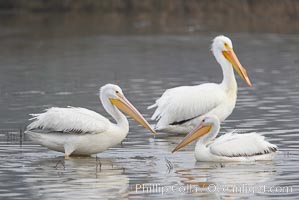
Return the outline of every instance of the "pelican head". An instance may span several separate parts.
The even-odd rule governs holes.
[[[223,67],[225,67],[226,63],[234,68],[241,77],[246,83],[249,87],[252,87],[252,85],[247,74],[246,69],[242,66],[233,50],[233,46],[231,40],[227,37],[226,37],[222,35],[214,38],[211,49],[218,63]]]
[[[173,154],[176,150],[177,151],[193,141],[209,133],[213,132],[218,133],[219,131],[220,126],[220,122],[217,116],[210,114],[209,116],[209,114],[204,116],[203,117],[199,125],[184,138],[175,148],[172,152]],[[211,129],[214,127],[218,128],[217,129],[217,130]]]
[[[149,124],[143,117],[140,113],[127,99],[124,95],[121,88],[119,86],[112,84],[107,84],[100,88],[100,97],[103,103],[104,102],[108,101],[107,100],[114,106],[131,117],[140,124],[144,127],[149,130],[153,133],[156,134],[156,133],[151,127]],[[102,104],[105,105],[104,103]]]

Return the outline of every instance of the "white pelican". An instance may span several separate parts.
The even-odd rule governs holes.
[[[212,114],[217,115],[221,122],[225,120],[232,112],[235,106],[237,95],[237,85],[233,70],[233,67],[247,84],[248,86],[252,87],[251,83],[244,68],[243,68],[234,52],[231,40],[224,36],[217,36],[213,41],[212,47],[211,49],[218,63],[221,65],[223,73],[223,81],[219,84],[209,83],[193,86],[184,86],[168,89],[163,94],[153,105],[148,107],[149,109],[157,107],[151,119],[158,121],[156,125],[155,129],[159,131],[169,132],[186,133],[190,132],[196,126],[196,122],[200,121],[200,117],[206,114]]]
[[[175,148],[172,152],[174,152],[180,149],[196,139],[200,138],[196,144],[195,151],[195,157],[197,161],[245,161],[268,160],[272,160],[275,155],[277,151],[277,146],[265,141],[264,137],[256,133],[238,134],[234,132],[229,133],[225,134],[214,140],[213,139],[218,135],[220,128],[220,122],[217,116],[213,115],[205,115],[201,121],[200,125],[187,135]]]
[[[65,153],[65,157],[69,157],[71,155],[89,155],[101,152],[119,143],[127,136],[129,129],[129,124],[127,118],[118,110],[120,110],[126,113],[146,128],[155,133],[147,122],[137,110],[125,97],[120,87],[112,84],[108,84],[100,88],[100,98],[104,108],[115,120],[118,124],[114,124],[101,115],[93,111],[83,108],[77,108],[73,107],[61,108],[53,107],[40,114],[32,114],[34,121],[28,125],[26,133],[34,142],[53,150]]]

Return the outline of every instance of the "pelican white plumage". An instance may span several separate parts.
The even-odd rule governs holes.
[[[173,151],[174,152],[180,149],[196,139],[200,138],[196,144],[195,151],[195,157],[197,161],[247,161],[268,160],[272,160],[275,155],[277,151],[277,146],[266,141],[263,136],[259,135],[256,133],[238,134],[234,132],[229,133],[225,134],[214,140],[218,134],[220,129],[220,122],[217,116],[209,114],[204,116],[200,123],[198,127],[191,132],[177,145]]]
[[[206,114],[212,114],[217,115],[221,122],[225,120],[232,112],[235,106],[237,95],[237,85],[233,70],[233,67],[247,84],[248,86],[252,87],[246,71],[242,66],[234,52],[231,40],[227,37],[223,36],[218,36],[213,40],[212,51],[217,61],[221,66],[223,73],[223,81],[219,84],[209,83],[193,86],[184,86],[168,89],[163,94],[153,105],[148,107],[149,109],[157,107],[152,117],[152,120],[158,120],[155,129],[159,131],[170,132],[188,133],[196,127],[196,123],[200,120],[200,117]]]
[[[117,124],[111,123],[108,119],[93,111],[83,108],[70,107],[62,108],[53,107],[40,114],[32,114],[34,117],[30,120],[35,120],[30,124],[28,125],[26,133],[34,142],[53,150],[65,153],[65,157],[72,155],[89,155],[101,152],[119,143],[127,136],[129,129],[129,124],[127,119],[124,114],[121,113],[120,110],[126,113],[143,126],[155,134],[155,132],[134,106],[126,99],[120,87],[112,84],[107,84],[100,89],[100,98],[104,108],[115,120]]]

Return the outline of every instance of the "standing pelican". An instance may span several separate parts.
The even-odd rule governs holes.
[[[146,128],[155,134],[148,123],[137,110],[125,97],[120,87],[112,84],[108,84],[100,88],[100,98],[104,108],[115,120],[118,124],[114,124],[101,115],[93,111],[83,108],[77,108],[73,107],[61,108],[54,107],[49,109],[45,112],[40,114],[33,114],[32,123],[28,125],[26,133],[34,142],[53,150],[65,153],[65,157],[69,157],[71,155],[89,155],[98,153],[118,144],[127,136],[129,129],[129,124],[127,118],[118,110],[120,110],[126,113]]]
[[[155,129],[161,131],[187,133],[193,129],[201,116],[208,113],[216,115],[223,122],[232,112],[235,106],[237,95],[237,85],[233,70],[234,68],[250,88],[252,86],[246,71],[242,66],[233,50],[232,43],[230,39],[224,36],[218,36],[213,40],[212,51],[217,61],[221,66],[223,73],[223,81],[219,84],[209,83],[193,86],[184,86],[168,89],[163,94],[153,105],[148,107],[149,109],[157,107],[151,119],[159,121],[156,125]]]
[[[197,161],[245,161],[268,160],[272,160],[275,155],[277,150],[277,146],[265,141],[263,136],[258,135],[257,133],[239,134],[233,132],[223,135],[217,139],[213,140],[218,134],[220,129],[220,122],[217,116],[213,115],[205,115],[201,121],[200,125],[191,132],[177,145],[173,151],[174,152],[180,149],[196,139],[199,138],[195,148],[195,157]]]

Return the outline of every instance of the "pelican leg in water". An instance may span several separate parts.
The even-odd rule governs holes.
[[[209,83],[193,86],[184,86],[168,89],[163,94],[153,105],[148,107],[150,109],[156,107],[156,109],[151,119],[158,121],[155,128],[157,131],[188,133],[196,127],[198,121],[200,121],[202,116],[206,114],[214,114],[219,118],[222,123],[232,112],[235,106],[237,95],[237,85],[233,70],[234,68],[248,86],[252,86],[245,69],[240,63],[235,53],[234,52],[232,43],[230,39],[224,36],[218,36],[213,40],[212,49],[213,54],[223,71],[223,81],[219,84],[213,83]]]
[[[174,152],[182,148],[191,142],[199,138],[196,144],[195,151],[195,157],[197,161],[216,161],[214,162],[223,161],[247,161],[268,160],[272,160],[275,155],[277,151],[277,146],[266,141],[263,136],[256,134],[258,133],[238,134],[233,132],[225,134],[220,137],[213,140],[219,133],[220,126],[220,122],[217,116],[213,115],[205,115],[202,120],[199,126],[191,132],[177,145],[173,151]]]
[[[25,133],[36,143],[53,150],[65,153],[65,157],[72,155],[89,155],[99,153],[118,144],[127,136],[129,129],[129,124],[127,119],[122,112],[126,113],[143,126],[155,134],[155,132],[134,106],[126,99],[120,87],[112,84],[108,84],[100,88],[100,98],[104,108],[115,120],[118,124],[111,123],[108,119],[93,111],[83,108],[73,107],[61,108],[53,107],[40,114],[33,114],[33,122],[29,124]]]

